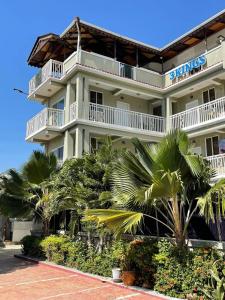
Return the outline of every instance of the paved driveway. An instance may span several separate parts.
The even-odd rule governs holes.
[[[18,249],[0,249],[0,299],[3,300],[43,300],[52,299],[67,300],[71,299],[84,300],[117,300],[121,299],[142,300],[159,300],[163,298],[141,294],[139,291],[128,289],[92,278],[76,273],[72,273],[61,269],[53,268],[49,266],[35,264],[13,257],[14,253],[18,253]]]

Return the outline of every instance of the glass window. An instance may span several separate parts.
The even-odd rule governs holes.
[[[219,141],[218,136],[216,136],[212,137],[206,138],[206,155],[209,156],[215,155],[219,154]]]
[[[90,102],[93,103],[102,105],[103,103],[103,94],[101,92],[91,91],[90,92]]]
[[[54,110],[55,109],[59,109],[63,110],[64,108],[64,99],[61,100],[53,105]]]
[[[162,116],[162,106],[161,105],[159,106],[153,107],[153,115],[160,116]]]
[[[216,136],[212,138],[212,145],[213,151],[213,155],[215,155],[219,154],[219,145],[218,136]]]
[[[90,142],[91,146],[91,152],[94,153],[100,148],[101,148],[101,147],[103,144],[101,140],[97,138],[93,137],[92,137]]]
[[[215,89],[213,88],[210,89],[203,92],[203,102],[205,103],[215,100]]]
[[[54,150],[53,152],[57,159],[59,160],[63,160],[63,156],[64,148],[63,146],[61,147],[60,147]]]

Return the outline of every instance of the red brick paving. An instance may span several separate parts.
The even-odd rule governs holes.
[[[7,271],[0,272],[0,300],[75,300],[121,300],[125,299],[138,300],[163,300],[161,298],[144,294],[137,291],[115,285],[108,282],[104,282],[87,276],[83,276],[78,273],[74,273],[44,265],[39,265],[16,258],[11,258],[9,261],[9,265],[14,267],[11,270],[7,268]]]

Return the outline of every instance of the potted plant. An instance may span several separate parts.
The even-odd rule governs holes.
[[[129,286],[133,286],[136,280],[136,274],[132,267],[132,263],[130,258],[127,256],[125,256],[123,263],[122,261],[122,266],[123,272],[122,270],[122,275],[121,277],[124,284],[124,285]]]

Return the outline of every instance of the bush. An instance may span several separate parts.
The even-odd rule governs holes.
[[[66,236],[58,236],[52,235],[46,238],[41,241],[41,246],[48,260],[54,262],[58,264],[64,264],[65,262],[68,250],[68,246],[69,238]]]
[[[44,256],[44,254],[43,252],[40,243],[41,245],[42,238],[33,236],[26,236],[21,239],[22,247],[22,252],[25,256],[26,255],[33,257],[37,257],[39,258]]]
[[[193,291],[197,292],[199,296],[203,293],[197,288],[200,286],[205,286],[210,278],[210,270],[212,269],[213,263],[220,257],[219,252],[211,249],[196,249],[192,251],[186,250],[180,251],[169,242],[164,240],[158,243],[159,253],[155,255],[154,259],[157,266],[155,277],[155,284],[154,289],[160,292],[169,296],[182,298],[186,298],[187,293],[192,295]]]
[[[154,275],[156,271],[156,267],[155,262],[153,258],[154,256],[158,251],[157,242],[151,240],[146,239],[142,240],[135,240],[130,243],[127,254],[131,267],[131,269],[135,271],[137,275],[138,280],[137,280],[136,284],[139,285],[146,287],[151,288],[154,286]]]
[[[67,251],[66,264],[71,267],[75,267],[77,268],[85,262],[87,254],[87,246],[84,242],[80,241],[71,241],[66,244],[67,247]]]
[[[203,290],[211,292],[209,284],[210,277],[210,271],[215,261],[217,261],[217,268],[224,267],[223,261],[223,256],[217,251],[210,249],[196,249],[192,251],[185,249],[181,251],[168,241],[164,240],[157,242],[149,240],[135,240],[128,244],[123,241],[113,241],[109,248],[104,247],[101,253],[92,246],[88,246],[84,241],[72,240],[66,236],[56,236],[52,235],[44,239],[28,236],[22,239],[23,249],[23,253],[27,255],[41,257],[44,253],[48,260],[60,264],[64,264],[71,267],[74,267],[82,271],[107,277],[111,277],[111,270],[115,267],[126,267],[136,272],[138,280],[136,284],[146,287],[152,288],[166,295],[174,297],[185,298],[187,294],[192,294],[195,290],[200,297]]]

